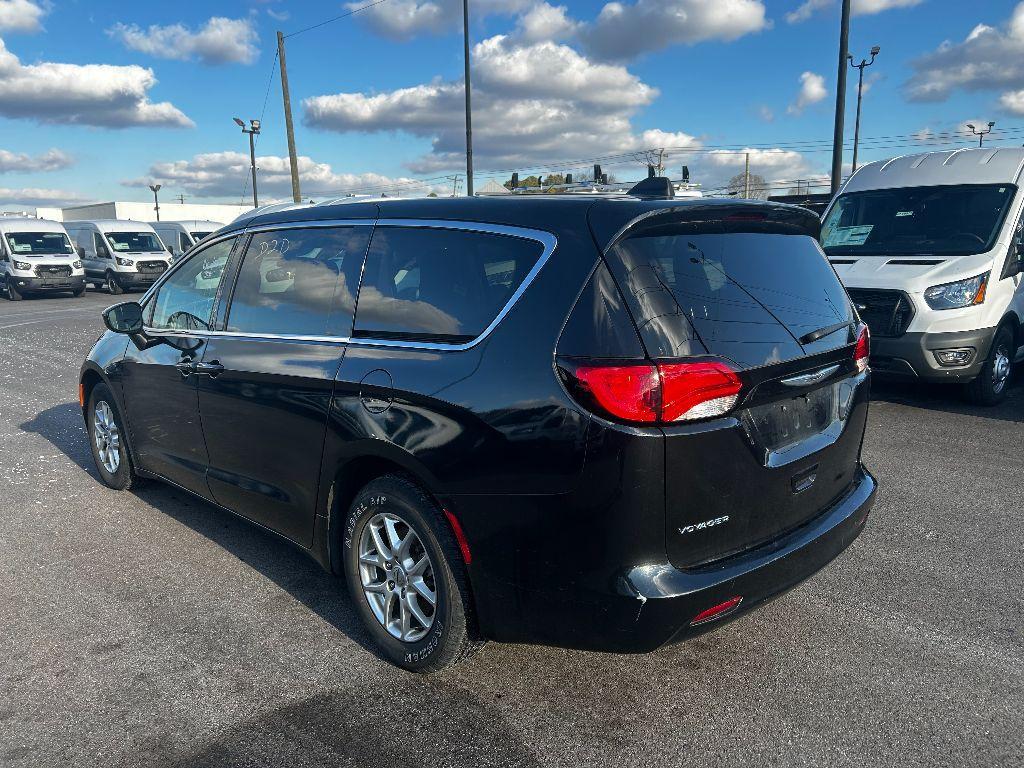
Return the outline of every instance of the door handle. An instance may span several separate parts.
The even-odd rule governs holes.
[[[199,362],[194,365],[193,369],[195,373],[207,375],[214,378],[224,371],[224,366],[215,360],[208,362]]]
[[[196,372],[196,363],[190,359],[184,359],[176,363],[174,367],[185,377],[187,377],[191,374]]]

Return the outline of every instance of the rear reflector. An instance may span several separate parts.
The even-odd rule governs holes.
[[[733,369],[719,360],[674,363],[623,365],[579,365],[566,371],[578,394],[610,416],[627,421],[645,423],[692,421],[724,415],[736,406],[743,384]]]
[[[870,333],[867,325],[862,325],[855,348],[854,354],[854,358],[857,370],[861,373],[867,370],[869,364],[870,350]]]
[[[743,599],[743,596],[736,596],[724,602],[703,611],[696,615],[690,623],[690,627],[722,618],[738,608]]]

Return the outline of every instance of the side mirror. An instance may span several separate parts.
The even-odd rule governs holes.
[[[115,333],[130,334],[140,334],[143,329],[143,311],[141,305],[136,302],[124,302],[107,308],[103,311],[102,316],[106,327]]]
[[[170,245],[165,245],[165,249],[168,253],[172,255],[174,254],[174,250],[172,246]]]

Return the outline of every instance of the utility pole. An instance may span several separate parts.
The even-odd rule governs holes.
[[[184,204],[185,200],[185,198],[184,194],[179,193],[181,194],[177,195],[178,200],[179,204]]]
[[[156,219],[159,223],[160,219],[160,211],[158,197],[158,192],[162,186],[161,184],[153,184],[148,186],[152,191],[154,196]]]
[[[831,181],[831,191],[833,195],[837,194],[841,184],[846,90],[849,30],[851,6],[851,0],[843,0],[842,5],[839,47],[837,86]]]
[[[473,172],[472,125],[471,114],[471,89],[470,66],[469,25],[468,0],[463,0],[464,22],[464,59],[465,75],[464,79],[465,101],[466,144],[467,182],[466,187],[468,196],[474,196]]]
[[[283,33],[278,30],[277,35],[284,112],[291,173],[293,199],[294,203],[301,203],[301,198],[299,176],[297,164],[297,154],[294,135],[292,113]]]
[[[859,70],[858,89],[854,145],[853,150],[852,171],[856,171],[858,166],[858,158],[859,136],[861,113],[862,93],[864,69],[874,63],[876,57],[880,51],[880,46],[873,46],[870,52],[871,57],[870,61],[864,59],[858,64],[854,64],[852,55],[848,56],[851,66]]]
[[[749,152],[745,154],[745,164],[744,187],[744,197],[749,200],[750,196],[750,155]]]
[[[994,120],[987,123],[987,130],[985,129],[978,130],[974,125],[968,124],[967,126],[971,131],[973,135],[977,135],[979,139],[979,148],[983,146],[983,141],[985,136],[991,133],[995,124]]]
[[[253,199],[254,207],[259,208],[257,185],[257,179],[255,153],[255,141],[254,137],[260,133],[260,121],[255,119],[250,119],[250,125],[247,129],[245,122],[235,116],[234,122],[241,127],[243,133],[248,134],[250,151],[252,183]]]

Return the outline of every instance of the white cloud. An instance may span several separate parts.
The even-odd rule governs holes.
[[[698,165],[701,173],[700,179],[706,189],[715,189],[724,186],[731,177],[745,169],[746,157],[749,153],[751,173],[764,177],[769,184],[781,182],[789,184],[797,180],[815,180],[818,174],[812,169],[803,155],[796,151],[780,149],[763,149],[747,148],[739,151],[712,151],[702,156],[701,161]],[[787,191],[781,187],[772,191],[781,193]]]
[[[1017,90],[1003,93],[1000,97],[1000,104],[1004,110],[1014,115],[1019,116],[1024,115],[1024,90]]]
[[[250,18],[236,19],[221,17],[211,17],[200,29],[192,30],[180,23],[164,26],[153,25],[144,30],[137,26],[119,23],[107,31],[108,35],[131,49],[159,58],[181,60],[198,59],[202,64],[215,65],[231,63],[251,64],[258,58],[257,33],[254,21]]]
[[[775,117],[774,112],[768,105],[760,105],[757,110],[759,118],[765,122],[773,122]]]
[[[595,63],[567,46],[551,42],[518,45],[513,37],[497,36],[475,45],[474,114],[475,139],[474,152],[481,167],[534,163],[613,152],[635,151],[652,145],[632,131],[630,120],[635,111],[652,103],[659,93],[621,66]],[[437,80],[380,94],[344,93],[312,97],[303,101],[304,121],[312,127],[339,132],[378,132],[401,131],[432,140],[432,153],[410,164],[415,172],[429,172],[461,166],[464,141],[463,83]],[[687,134],[662,134],[671,137],[672,146],[693,144],[696,140]]]
[[[391,0],[386,3],[371,7],[359,13],[357,18],[378,34],[394,40],[404,41],[423,34],[447,34],[461,29],[462,19],[462,0]],[[513,14],[525,10],[533,4],[534,0],[473,0],[470,9],[471,21],[478,21],[487,16],[495,14]],[[366,6],[365,0],[346,3],[347,10],[355,10]]]
[[[145,177],[122,182],[127,186],[145,188],[155,180],[168,187],[185,190],[195,196],[228,198],[240,196],[250,175],[250,159],[247,154],[231,151],[195,155],[189,160],[156,163],[150,167]],[[298,161],[300,180],[304,199],[322,199],[331,195],[340,196],[345,193],[362,191],[410,194],[427,192],[431,189],[420,182],[404,177],[394,178],[374,173],[336,173],[328,163],[317,162],[306,156],[299,156]],[[281,198],[286,199],[291,197],[290,163],[287,157],[266,155],[257,157],[258,185],[261,199]]]
[[[70,167],[74,162],[73,158],[59,149],[53,148],[40,155],[32,156],[25,153],[16,153],[0,148],[0,173],[25,173],[54,171]]]
[[[157,82],[153,70],[133,65],[125,66],[89,64],[83,65],[47,62],[25,65],[0,41],[0,117],[32,119],[44,123],[75,124],[117,128],[136,126],[165,127],[193,127],[192,121],[170,102],[153,103],[148,100],[148,92]]]
[[[851,12],[853,16],[877,14],[892,9],[914,7],[925,0],[851,0]],[[817,12],[833,6],[836,0],[805,0],[800,6],[785,15],[786,21],[791,24],[805,21]]]
[[[569,17],[565,6],[554,6],[544,2],[539,2],[520,16],[517,28],[517,37],[526,44],[544,41],[556,41],[568,38],[575,34],[580,23]]]
[[[835,0],[806,0],[793,11],[786,13],[785,18],[787,22],[791,24],[806,21],[816,12],[832,5]]]
[[[58,207],[83,202],[84,198],[77,193],[65,190],[41,188],[8,188],[0,187],[0,205],[7,206],[22,206],[26,207],[43,206],[53,206]]]
[[[632,4],[621,2],[607,2],[595,20],[580,30],[579,36],[588,54],[601,59],[626,60],[641,54],[680,44],[694,44],[709,40],[731,41],[748,34],[761,31],[770,27],[762,0],[636,0]]]
[[[266,12],[268,16],[277,21],[286,21],[290,19],[290,13],[285,10],[277,11],[271,8],[267,8]]]
[[[1024,2],[1017,4],[1010,19],[998,28],[982,24],[976,25],[961,43],[945,41],[934,51],[911,62],[916,73],[905,84],[905,94],[910,101],[927,102],[943,102],[956,90],[978,91],[1006,89],[1000,100],[1002,107],[1015,114],[1018,101],[1016,97],[1024,81]]]
[[[800,77],[800,88],[795,102],[787,108],[787,113],[800,116],[806,107],[824,100],[828,94],[823,76],[806,70]]]
[[[49,2],[36,2],[32,0],[0,0],[0,32],[9,32],[32,33],[40,31],[42,27],[41,20],[50,10]]]

